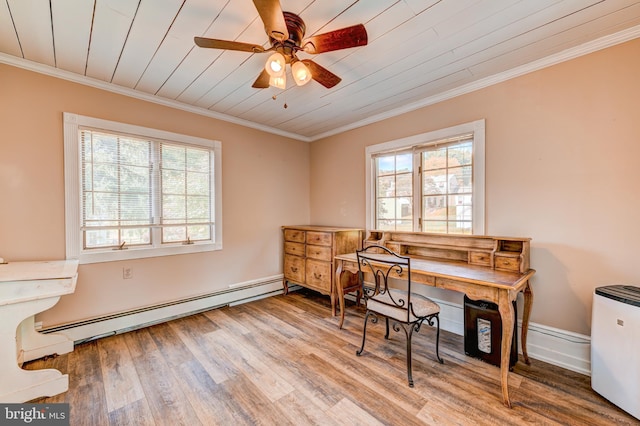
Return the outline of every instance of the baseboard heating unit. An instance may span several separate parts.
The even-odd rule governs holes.
[[[229,286],[229,288],[202,295],[114,314],[40,330],[45,334],[58,333],[66,336],[77,344],[107,336],[122,333],[205,311],[229,305],[235,305],[283,293],[282,275],[259,279],[258,280]]]

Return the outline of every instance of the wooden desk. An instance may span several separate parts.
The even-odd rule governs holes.
[[[510,352],[515,324],[513,302],[519,292],[524,292],[524,309],[522,327],[522,349],[525,362],[529,364],[529,360],[526,347],[529,318],[533,301],[533,295],[529,281],[536,271],[529,268],[528,250],[529,239],[521,239],[486,237],[451,237],[412,233],[380,233],[372,230],[372,235],[365,241],[365,245],[378,244],[393,248],[401,254],[411,256],[411,266],[412,282],[460,292],[475,300],[486,300],[497,304],[502,320],[501,362],[500,368],[503,402],[505,406],[511,407],[508,390],[508,380]],[[340,328],[344,319],[344,300],[340,276],[343,272],[358,273],[356,253],[350,253],[336,256],[335,286],[341,313]],[[510,259],[510,265],[504,265],[499,261],[503,258]],[[479,253],[484,253],[485,260],[478,264]],[[463,260],[465,256],[451,255],[460,252],[465,252],[467,261]],[[500,250],[508,247],[508,251]],[[440,258],[434,256],[438,253]]]

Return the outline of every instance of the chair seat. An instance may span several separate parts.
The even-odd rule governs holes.
[[[382,294],[378,294],[374,296],[367,301],[367,309],[390,318],[403,322],[412,322],[425,317],[440,313],[440,306],[428,298],[419,294],[411,293],[411,303],[413,306],[413,312],[410,312],[408,317],[406,307],[397,307],[391,299],[392,297],[398,305],[399,300],[406,300],[406,292],[395,290],[390,290]]]

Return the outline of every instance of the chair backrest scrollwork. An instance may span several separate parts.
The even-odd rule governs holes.
[[[407,311],[407,323],[413,308],[411,302],[411,257],[402,256],[383,246],[377,245],[372,245],[356,252],[358,263],[358,273],[365,301],[376,296],[376,302],[385,304],[393,308],[400,308]],[[389,285],[392,280],[400,280],[406,284],[406,289]],[[367,277],[372,277],[372,282],[366,282]]]

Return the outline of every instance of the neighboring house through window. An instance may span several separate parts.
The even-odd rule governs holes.
[[[64,117],[65,139],[65,166],[67,258],[79,258],[82,263],[87,263],[187,253],[221,249],[221,142],[66,113]]]
[[[484,234],[484,119],[473,122],[367,147],[366,151],[367,171],[366,185],[367,191],[367,229],[458,234]]]

